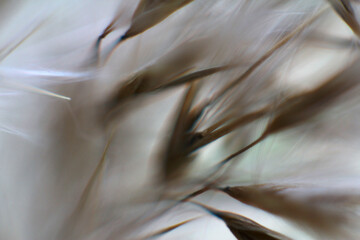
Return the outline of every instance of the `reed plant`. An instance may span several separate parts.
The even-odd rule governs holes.
[[[0,96],[0,240],[92,240],[189,239],[210,240],[359,239],[360,170],[359,103],[360,60],[358,50],[360,31],[358,16],[360,4],[355,0],[127,0],[37,1],[3,0],[0,4]]]

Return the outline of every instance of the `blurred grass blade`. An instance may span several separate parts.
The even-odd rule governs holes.
[[[196,84],[192,84],[187,90],[181,103],[179,108],[174,126],[168,143],[165,148],[165,152],[162,164],[163,164],[162,168],[163,170],[164,180],[169,181],[178,178],[182,173],[188,164],[192,159],[189,155],[189,149],[195,137],[191,132],[194,125],[199,118],[201,113],[201,109],[197,109],[191,110],[192,105],[197,92],[198,88]]]
[[[135,36],[144,32],[145,31],[161,22],[173,13],[188,4],[194,0],[141,0],[132,18],[131,24],[128,30],[116,41],[114,46],[111,48],[110,53],[123,41],[127,39]]]
[[[307,201],[306,198],[301,200],[299,199],[292,198],[280,192],[287,187],[285,186],[276,186],[254,185],[252,186],[228,187],[221,190],[241,202],[293,221],[301,226],[310,227],[315,231],[319,231],[325,234],[335,234],[341,225],[340,222],[344,223],[346,219],[339,213],[326,208],[320,204],[316,205],[311,201]]]
[[[334,103],[337,99],[351,90],[359,84],[358,75],[360,67],[360,61],[356,60],[350,67],[344,70],[316,88],[307,92],[291,97],[278,106],[275,110],[274,116],[261,136],[245,147],[230,155],[219,163],[216,168],[215,172],[217,172],[229,161],[253,147],[268,136],[301,124],[303,124],[326,109]]]
[[[187,73],[194,68],[196,61],[201,58],[206,48],[200,42],[192,41],[181,45],[170,51],[150,65],[132,75],[125,81],[120,84],[120,86],[116,87],[114,93],[110,96],[106,102],[106,108],[105,115],[109,115],[125,102],[130,99],[134,99],[134,98],[144,94],[153,92],[157,90],[163,90],[180,85],[193,82],[201,78],[232,67],[230,64],[225,66],[216,67],[198,71],[188,74]]]
[[[359,38],[360,36],[360,26],[355,14],[353,7],[352,9],[351,1],[349,0],[328,0],[329,2],[337,13],[352,30]]]
[[[116,131],[111,130],[108,140],[107,140],[101,157],[97,165],[89,179],[84,189],[81,194],[80,198],[71,214],[68,218],[59,234],[62,239],[68,239],[65,237],[70,237],[73,233],[77,226],[77,224],[81,223],[81,219],[87,207],[89,208],[90,203],[92,199],[90,198],[96,194],[99,188],[99,184],[101,177],[106,161],[106,157]]]
[[[237,239],[242,240],[289,240],[291,239],[277,232],[271,230],[245,217],[234,213],[222,211],[217,210],[199,203],[194,203],[196,204],[215,216],[222,220]]]
[[[127,31],[121,38],[121,40],[131,37],[135,36],[143,32],[159,23],[176,11],[193,1],[194,0],[170,0],[172,1],[166,0],[141,0],[132,18],[132,22],[130,27]]]
[[[215,67],[205,69],[193,72],[190,73],[183,76],[181,76],[171,81],[160,86],[155,88],[154,90],[160,90],[169,88],[174,87],[188,83],[190,83],[200,79],[211,75],[221,71],[227,70],[232,66],[226,65],[225,66]]]
[[[69,97],[65,96],[49,91],[33,86],[28,85],[16,82],[7,82],[4,84],[11,86],[9,87],[14,87],[18,88],[31,92],[39,94],[48,96],[53,97],[70,101],[72,99]]]
[[[172,231],[192,221],[196,219],[197,218],[191,218],[193,219],[186,220],[176,224],[169,226],[154,233],[150,234],[150,235],[143,238],[140,239],[150,239],[154,238],[159,237],[162,235]]]
[[[213,97],[208,104],[212,104],[216,102],[237,85],[246,79],[256,70],[268,59],[277,51],[287,44],[291,40],[300,33],[307,27],[310,25],[323,14],[326,9],[327,8],[324,8],[304,22],[299,26],[289,33],[279,41],[269,50],[254,63],[239,77],[234,80],[230,82],[226,85],[216,94]]]
[[[25,35],[21,37],[16,37],[18,38],[8,44],[8,46],[6,46],[1,49],[0,50],[0,62],[1,62],[7,57],[17,48],[24,42],[33,34],[40,28],[45,21],[47,19],[42,19],[42,20],[34,25],[35,26],[30,27],[30,30],[26,30],[28,31]]]
[[[121,11],[118,11],[113,19],[98,38],[95,45],[96,53],[98,56],[98,51],[100,47],[102,39],[103,40],[109,34],[113,31],[114,31],[116,22],[118,21],[122,13]]]
[[[265,116],[266,114],[270,112],[270,107],[265,107],[263,108],[258,110],[247,114],[235,119],[234,119],[227,124],[223,126],[221,126],[216,129],[212,131],[207,130],[215,128],[212,126],[202,132],[202,139],[201,139],[193,146],[193,150],[195,150],[208,144],[218,139],[235,130],[240,127],[252,122],[260,118]]]
[[[303,123],[317,115],[333,104],[337,99],[356,87],[360,83],[359,78],[360,61],[356,60],[350,67],[344,70],[316,88],[310,91],[291,97],[278,106],[273,118],[268,125],[264,133],[266,135],[268,135],[279,132]]]

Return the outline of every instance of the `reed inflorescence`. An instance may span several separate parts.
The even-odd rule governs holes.
[[[355,0],[224,0],[50,1],[0,0],[0,32],[0,93],[1,97],[0,132],[0,240],[79,240],[202,239],[211,240],[358,239],[360,222],[359,209],[360,203],[359,130],[360,60],[358,50],[360,27],[358,19],[360,4]]]

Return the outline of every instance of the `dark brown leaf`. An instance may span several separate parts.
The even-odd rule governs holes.
[[[189,149],[198,136],[192,133],[192,129],[199,118],[202,112],[202,107],[191,110],[192,105],[197,92],[197,85],[192,84],[188,89],[181,103],[177,114],[176,121],[171,134],[170,138],[166,147],[164,156],[162,164],[163,164],[163,168],[162,166],[165,181],[172,180],[178,178],[182,173],[193,157],[190,154]]]
[[[305,199],[298,199],[292,198],[281,192],[287,186],[275,186],[255,185],[253,186],[229,187],[222,189],[222,191],[243,203],[253,206],[268,212],[291,220],[303,226],[309,227],[316,231],[332,234],[340,229],[341,223],[345,222],[346,218],[338,212],[332,210],[321,206]]]
[[[194,0],[141,0],[132,18],[131,24],[129,28],[114,44],[109,51],[110,54],[120,43],[127,39],[131,38],[140,34],[156,25],[161,22],[173,13],[178,10],[185,6]]]
[[[213,215],[223,220],[229,229],[237,239],[242,240],[288,240],[291,239],[281,234],[271,230],[243,216],[229,212],[221,211],[209,207],[202,204],[195,203],[200,206],[209,212]]]
[[[131,25],[127,32],[122,36],[120,41],[137,35],[156,25],[157,24],[162,21],[174,12],[188,4],[194,0],[171,0],[173,1],[165,0],[160,1],[158,0],[141,0],[133,16]]]

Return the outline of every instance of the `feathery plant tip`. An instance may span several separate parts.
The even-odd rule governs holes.
[[[1,98],[0,131],[1,152],[0,157],[0,240],[143,240],[147,239],[274,240],[358,239],[360,226],[360,148],[360,104],[359,1],[353,0],[231,0],[211,1],[207,0],[65,1],[16,1],[0,0],[0,32],[0,94]]]

